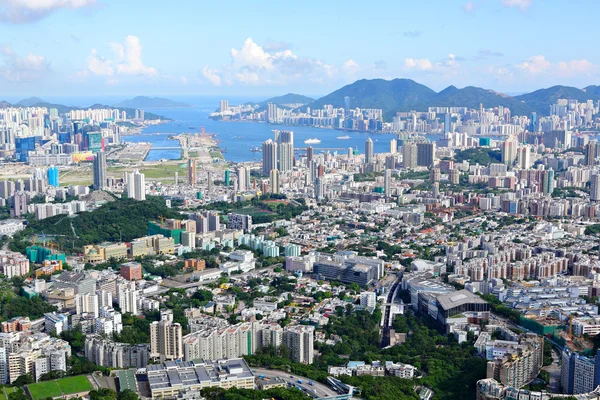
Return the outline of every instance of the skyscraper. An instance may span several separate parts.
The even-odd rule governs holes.
[[[544,195],[551,195],[554,189],[554,172],[552,168],[551,168],[546,171],[544,171],[543,178],[543,191]]]
[[[277,121],[277,104],[273,103],[268,103],[267,108],[267,122],[270,123],[276,123]]]
[[[593,141],[588,142],[586,146],[585,147],[585,165],[590,166],[594,165],[595,163],[596,156],[597,150],[597,146],[598,142],[595,140],[591,140]]]
[[[529,130],[531,132],[536,132],[537,130],[537,116],[536,112],[532,112],[531,114]]]
[[[145,175],[138,170],[136,170],[132,173],[128,173],[126,177],[127,179],[127,194],[128,198],[134,199],[140,201],[146,200]]]
[[[272,169],[277,169],[277,147],[277,143],[270,139],[266,140],[268,141],[263,142],[262,147],[262,169],[263,175],[269,175]]]
[[[390,169],[386,169],[384,175],[384,193],[386,197],[390,197],[391,195],[391,182],[392,174]]]
[[[224,182],[225,186],[230,186],[231,180],[231,174],[230,170],[226,169],[224,175]]]
[[[344,108],[347,116],[348,112],[349,114],[350,106],[350,98],[349,96],[345,96],[344,99]]]
[[[248,189],[248,186],[249,182],[247,178],[246,173],[248,171],[246,167],[239,167],[238,170],[238,190],[240,191],[244,191]]]
[[[451,115],[450,113],[446,113],[444,117],[444,133],[450,133],[451,129]]]
[[[294,157],[293,150],[294,152],[293,143],[285,142],[281,142],[278,146],[279,159],[278,166],[279,171],[284,172],[291,171],[293,168],[293,163]]]
[[[53,166],[49,167],[47,173],[49,186],[50,185],[54,187],[59,187],[59,171],[57,166]]]
[[[512,166],[516,160],[517,154],[517,147],[518,143],[516,138],[512,135],[503,143],[502,150],[502,163],[508,166]]]
[[[220,111],[221,113],[225,112],[229,110],[229,105],[228,100],[220,100]]]
[[[318,200],[322,200],[325,196],[325,189],[324,178],[320,177],[319,177],[315,179],[315,189],[314,187],[315,198]]]
[[[312,146],[308,146],[307,151],[307,164],[311,164],[309,163],[313,160],[314,154],[314,150]]]
[[[391,154],[395,154],[397,151],[397,140],[395,139],[391,139],[390,142],[390,152]]]
[[[365,163],[369,163],[373,161],[374,154],[373,147],[373,141],[369,138],[368,138],[365,143]]]
[[[412,142],[405,142],[402,148],[403,158],[403,168],[408,169],[416,168],[417,166],[418,148],[416,143]]]
[[[150,356],[153,358],[160,358],[161,361],[171,361],[183,358],[182,328],[180,324],[173,322],[173,314],[171,310],[161,312],[161,321],[154,321],[150,326]]]
[[[189,160],[188,158],[188,183],[193,186],[196,182],[196,165],[195,160],[190,158]]]
[[[107,187],[106,164],[106,155],[104,151],[99,151],[95,156],[93,166],[93,188],[96,190],[102,190]]]
[[[296,325],[287,327],[283,334],[283,341],[287,346],[290,351],[290,356],[294,361],[305,364],[310,364],[313,362],[314,354],[314,326]]]
[[[436,144],[434,143],[426,142],[424,143],[417,143],[417,166],[422,166],[429,167],[433,165],[435,160]]]
[[[525,145],[520,148],[519,153],[519,167],[522,169],[527,169],[531,168],[531,154],[530,147],[526,145]]]
[[[279,194],[280,192],[280,186],[279,171],[276,169],[272,169],[270,172],[271,193],[275,194]]]
[[[590,180],[591,184],[590,189],[590,200],[593,201],[600,201],[600,176],[599,174],[595,174],[591,176]]]

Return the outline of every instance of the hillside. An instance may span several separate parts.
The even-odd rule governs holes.
[[[107,203],[93,211],[79,213],[73,218],[63,215],[59,215],[41,220],[35,220],[30,222],[25,230],[19,232],[11,246],[14,250],[24,252],[24,246],[30,245],[28,241],[24,239],[36,233],[43,232],[47,236],[59,235],[52,239],[64,249],[80,248],[84,245],[100,243],[106,241],[117,242],[121,239],[126,242],[146,235],[148,221],[156,220],[160,217],[181,219],[181,215],[175,210],[167,208],[162,198],[150,197],[142,202],[129,199],[122,199]]]
[[[125,100],[114,105],[114,107],[119,107],[139,109],[152,108],[175,108],[190,107],[190,105],[183,103],[164,98],[156,97],[138,96],[129,100]]]
[[[289,93],[284,95],[270,98],[258,104],[265,107],[268,103],[272,103],[283,106],[288,105],[303,104],[301,105],[307,104],[316,100],[307,96],[291,93]]]
[[[31,97],[30,98],[22,99],[16,104],[24,107],[30,107],[36,104],[46,102],[38,97]]]
[[[389,122],[397,111],[426,111],[428,107],[437,106],[460,106],[478,109],[480,104],[487,108],[502,106],[510,108],[513,115],[528,115],[534,111],[541,115],[549,115],[549,105],[556,102],[558,98],[575,99],[580,101],[595,100],[600,100],[600,86],[588,86],[582,90],[573,87],[561,86],[556,86],[517,96],[511,96],[497,92],[493,90],[470,86],[460,89],[452,85],[437,93],[428,87],[408,79],[395,79],[390,81],[381,79],[367,80],[363,79],[343,87],[306,105],[312,109],[319,108],[331,103],[334,107],[344,107],[344,99],[347,95],[350,99],[350,107],[371,108],[380,108],[384,110],[384,119]]]
[[[408,111],[415,108],[416,105],[422,105],[426,110],[427,105],[432,105],[437,93],[431,89],[412,80],[408,79],[396,79],[389,81],[381,79],[377,79],[369,80],[363,79],[343,87],[307,105],[312,109],[317,109],[329,104],[339,108],[344,107],[344,100],[347,95],[350,99],[350,107],[371,108],[379,108],[384,109],[385,119],[388,120],[388,115],[392,115],[397,111]]]
[[[556,100],[561,99],[574,99],[583,102],[590,100],[598,100],[599,98],[596,94],[592,94],[577,88],[573,87],[557,85],[549,88],[537,90],[533,92],[514,97],[542,115],[549,115],[549,105],[556,103]],[[598,87],[590,86],[590,92],[597,91]]]

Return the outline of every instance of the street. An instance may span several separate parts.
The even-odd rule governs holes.
[[[284,371],[267,369],[257,368],[251,368],[256,377],[263,375],[268,378],[272,378],[277,377],[283,379],[286,383],[301,387],[304,392],[311,394],[314,389],[317,396],[320,398],[337,396],[338,394],[326,385],[318,382],[314,381],[312,387],[309,383],[309,379],[304,377],[291,374]],[[298,379],[302,381],[302,384],[298,383]]]

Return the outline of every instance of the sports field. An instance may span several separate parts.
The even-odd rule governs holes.
[[[29,392],[33,398],[33,400],[37,400],[49,397],[56,397],[64,395],[90,391],[93,389],[86,376],[80,375],[56,380],[36,383],[28,385]]]

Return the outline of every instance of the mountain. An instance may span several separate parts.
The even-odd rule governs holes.
[[[299,104],[304,105],[314,101],[315,99],[307,96],[291,93],[289,93],[284,95],[271,98],[257,104],[261,106],[265,106],[269,103],[273,103],[282,106],[295,105]]]
[[[422,105],[431,104],[438,94],[428,87],[409,79],[396,79],[389,81],[381,79],[375,79],[371,80],[363,79],[345,86],[307,105],[312,109],[317,109],[321,108],[325,105],[330,104],[335,107],[340,108],[345,106],[345,97],[349,97],[351,108],[359,107],[362,108],[380,108],[384,110],[385,118],[387,121],[389,115],[393,115],[397,111],[409,111],[417,105]]]
[[[436,92],[425,86],[409,79],[399,79],[389,80],[377,79],[369,80],[363,79],[343,87],[307,105],[310,109],[321,108],[329,103],[335,107],[345,107],[344,97],[350,97],[350,108],[381,108],[384,112],[384,119],[389,122],[398,111],[426,111],[428,107],[441,106],[465,107],[478,109],[481,103],[485,108],[501,106],[509,108],[513,115],[528,115],[534,111],[541,115],[549,115],[549,105],[556,103],[558,98],[575,99],[581,102],[589,100],[600,100],[600,86],[589,86],[583,89],[564,86],[555,86],[516,96],[511,96],[488,89],[471,86],[460,89],[454,86],[450,86],[440,92]]]
[[[549,88],[537,90],[533,92],[514,97],[540,114],[545,115],[549,115],[549,106],[555,103],[559,99],[573,99],[582,102],[589,100],[596,100],[600,99],[600,95],[595,93],[591,94],[586,91],[573,87],[557,85]],[[591,92],[597,91],[599,87],[595,86],[588,86]]]
[[[123,101],[119,103],[115,104],[115,107],[123,107],[136,109],[155,108],[175,108],[190,107],[190,105],[183,103],[164,98],[154,97],[141,96],[137,96],[132,99]]]
[[[24,99],[21,100],[17,103],[15,104],[25,107],[30,107],[36,104],[40,103],[44,103],[45,101],[37,97],[32,97]]]

